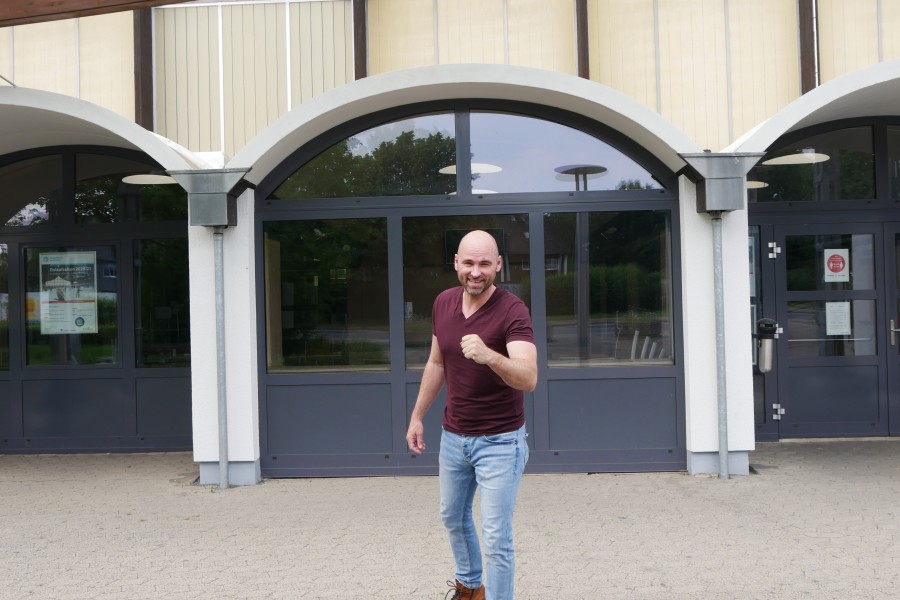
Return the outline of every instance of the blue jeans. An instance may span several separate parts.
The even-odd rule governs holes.
[[[517,491],[529,454],[524,426],[518,430],[491,436],[463,436],[443,430],[439,454],[440,514],[449,536],[451,548],[456,562],[456,579],[468,588],[479,588],[482,584],[482,575],[484,570],[487,600],[512,600],[514,585],[514,556],[512,523]],[[486,568],[482,568],[482,557],[473,517],[473,501],[476,488],[480,488],[482,535]]]

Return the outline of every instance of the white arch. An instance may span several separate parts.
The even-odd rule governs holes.
[[[588,80],[550,71],[515,66],[480,65],[440,65],[392,72],[362,79],[320,95],[301,105],[270,125],[239,151],[226,166],[232,168],[252,169],[245,178],[256,185],[274,168],[304,143],[351,119],[399,105],[446,99],[476,98],[525,101],[566,110],[598,121],[628,136],[676,172],[686,165],[678,153],[701,151],[699,146],[678,129],[655,112],[631,98],[606,86]]]
[[[896,115],[900,114],[900,104],[896,101],[900,96],[900,58],[854,71],[828,82],[805,94],[786,106],[774,116],[753,128],[722,151],[727,152],[765,152],[780,137],[786,133],[814,125],[846,118]]]
[[[0,87],[0,155],[28,149],[60,145],[101,145],[143,151],[155,160],[166,170],[182,170],[207,166],[204,161],[186,149],[167,139],[148,131],[124,117],[98,105],[72,97],[45,91],[16,87]]]

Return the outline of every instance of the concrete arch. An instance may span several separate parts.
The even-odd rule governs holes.
[[[15,87],[0,87],[0,155],[36,148],[63,145],[98,145],[143,151],[156,161],[166,170],[179,170],[206,167],[205,162],[186,149],[169,140],[150,132],[124,117],[100,106],[72,97],[44,91]]]
[[[393,72],[362,79],[315,97],[273,123],[254,138],[229,161],[227,168],[252,169],[245,178],[256,185],[273,169],[304,143],[351,119],[399,105],[445,99],[476,98],[525,101],[562,109],[594,119],[627,135],[675,172],[686,166],[679,153],[700,152],[699,146],[678,129],[655,112],[631,98],[606,86],[584,79],[544,70],[502,65],[442,65]]]
[[[769,119],[752,129],[726,148],[722,152],[765,152],[780,137],[787,133],[815,125],[847,118],[898,115],[900,110],[895,98],[900,97],[900,58],[854,71],[826,83],[795,100]]]

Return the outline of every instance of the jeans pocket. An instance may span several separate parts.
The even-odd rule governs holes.
[[[484,436],[484,440],[487,444],[496,445],[513,445],[517,443],[515,432],[486,436]]]

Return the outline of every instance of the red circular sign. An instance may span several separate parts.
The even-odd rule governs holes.
[[[838,273],[842,272],[845,268],[846,264],[845,260],[842,255],[838,254],[833,254],[828,258],[827,262],[827,266],[830,271],[834,273]]]

